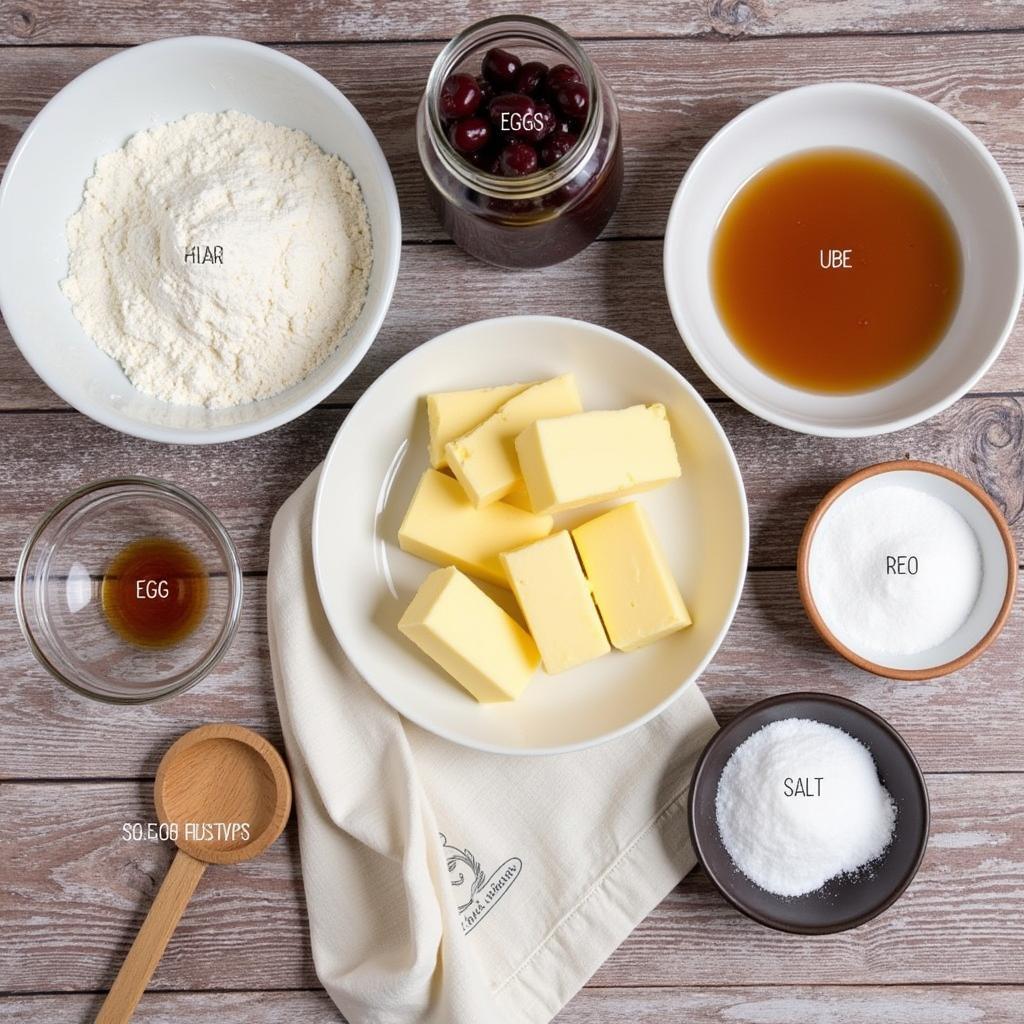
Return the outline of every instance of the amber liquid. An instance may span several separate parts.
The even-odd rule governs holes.
[[[938,346],[955,312],[961,291],[961,254],[954,227],[940,202],[924,184],[897,164],[853,149],[822,149],[804,152],[769,165],[742,187],[725,210],[712,245],[711,268],[712,295],[724,326],[738,348],[763,371],[787,384],[815,392],[856,392],[882,386],[908,373]]]
[[[152,537],[134,541],[117,554],[104,574],[101,586],[102,608],[111,627],[127,641],[143,647],[166,647],[176,644],[191,634],[203,619],[208,601],[208,575],[200,560],[188,547],[171,539]]]

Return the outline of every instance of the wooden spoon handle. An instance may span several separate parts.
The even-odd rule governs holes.
[[[96,1024],[127,1024],[131,1017],[207,865],[179,849],[170,868],[96,1019]]]

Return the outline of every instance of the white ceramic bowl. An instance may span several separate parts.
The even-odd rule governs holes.
[[[390,302],[399,266],[401,234],[398,202],[388,164],[373,134],[356,109],[330,82],[298,61],[261,45],[227,38],[193,37],[164,40],[129,49],[90,68],[57,94],[29,126],[11,158],[0,189],[0,309],[19,348],[40,377],[65,401],[99,422],[126,433],[165,442],[196,443],[228,441],[266,431],[297,417],[331,393],[352,371],[375,338]],[[58,284],[67,271],[66,221],[82,203],[83,187],[98,157],[120,147],[136,132],[198,112],[233,110],[303,131],[350,166],[362,188],[370,217],[375,261],[363,312],[330,357],[304,380],[276,396],[242,406],[216,410],[167,404],[144,395],[132,386],[116,362],[100,351],[80,326]]]
[[[653,353],[619,334],[580,321],[525,315],[474,323],[441,335],[405,356],[371,386],[346,418],[322,468],[313,520],[313,554],[319,592],[330,624],[354,666],[378,693],[408,719],[444,737],[481,750],[523,754],[555,753],[582,748],[618,736],[648,721],[697,678],[717,650],[733,618],[745,576],[748,542],[747,508],[740,474],[727,438],[709,408],[675,370]],[[682,479],[636,497],[649,514],[694,620],[694,626],[631,654],[614,652],[568,672],[551,677],[539,671],[519,701],[480,705],[397,631],[397,622],[421,582],[436,567],[399,549],[396,534],[417,482],[427,466],[426,393],[546,378],[573,371],[586,409],[602,409],[658,400],[667,407],[683,470]],[[602,510],[598,506],[557,517],[556,528],[584,521]],[[512,592],[484,584],[484,589],[514,612]]]
[[[864,436],[902,429],[936,414],[968,391],[988,369],[1001,351],[1016,318],[1024,284],[1024,234],[1013,193],[993,157],[970,131],[950,115],[926,101],[894,89],[859,83],[829,83],[786,91],[753,106],[722,128],[707,144],[689,167],[670,210],[664,249],[664,273],[669,302],[680,334],[699,366],[727,395],[761,418],[790,429],[825,436]],[[711,244],[723,212],[737,191],[764,166],[793,153],[820,147],[847,147],[869,151],[901,164],[929,186],[946,207],[959,238],[963,260],[962,299],[948,331],[933,353],[909,374],[885,387],[850,395],[816,394],[782,384],[749,361],[730,340],[712,300],[709,270]]]

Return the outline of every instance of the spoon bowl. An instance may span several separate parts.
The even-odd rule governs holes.
[[[199,727],[180,737],[165,754],[158,769],[155,786],[155,802],[159,820],[177,830],[177,847],[199,861],[211,864],[235,863],[257,856],[281,834],[291,808],[291,788],[286,766],[273,746],[260,735],[238,725],[218,724]]]

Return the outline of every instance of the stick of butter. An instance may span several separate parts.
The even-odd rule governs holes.
[[[398,624],[398,629],[439,665],[481,703],[517,699],[529,683],[540,662],[538,650],[531,636],[495,602],[455,568],[450,567],[433,571],[422,584]]]
[[[610,647],[569,533],[564,530],[519,549],[501,555],[501,560],[533,637],[540,651],[545,670],[552,675],[567,670],[610,652]]]
[[[429,454],[431,465],[436,469],[444,469],[448,464],[444,449],[447,444],[471,430],[493,414],[507,401],[532,385],[526,382],[508,385],[431,394],[427,396],[429,435]]]
[[[447,475],[428,468],[421,478],[400,528],[398,538],[402,550],[444,566],[455,565],[468,574],[508,587],[508,582],[499,559],[499,553],[547,536],[554,526],[551,516],[539,516],[499,501],[479,510],[470,503],[458,481]]]
[[[502,501],[509,504],[527,511],[532,511],[532,507],[527,489],[524,481],[520,479],[509,493],[502,498]]]
[[[521,478],[515,447],[515,438],[536,420],[579,413],[582,407],[573,376],[568,374],[530,386],[506,402],[492,415],[472,430],[447,445],[445,451],[449,466],[476,507],[483,507],[506,496]]]
[[[573,536],[605,627],[613,645],[620,650],[629,651],[653,642],[691,624],[691,619],[677,585],[672,577],[646,515],[637,503],[633,502],[618,507],[572,530]]]
[[[531,507],[538,512],[552,513],[651,489],[681,475],[678,457],[664,405],[636,405],[618,411],[595,411],[554,419],[539,419],[523,431],[516,440],[519,465],[528,490]]]

